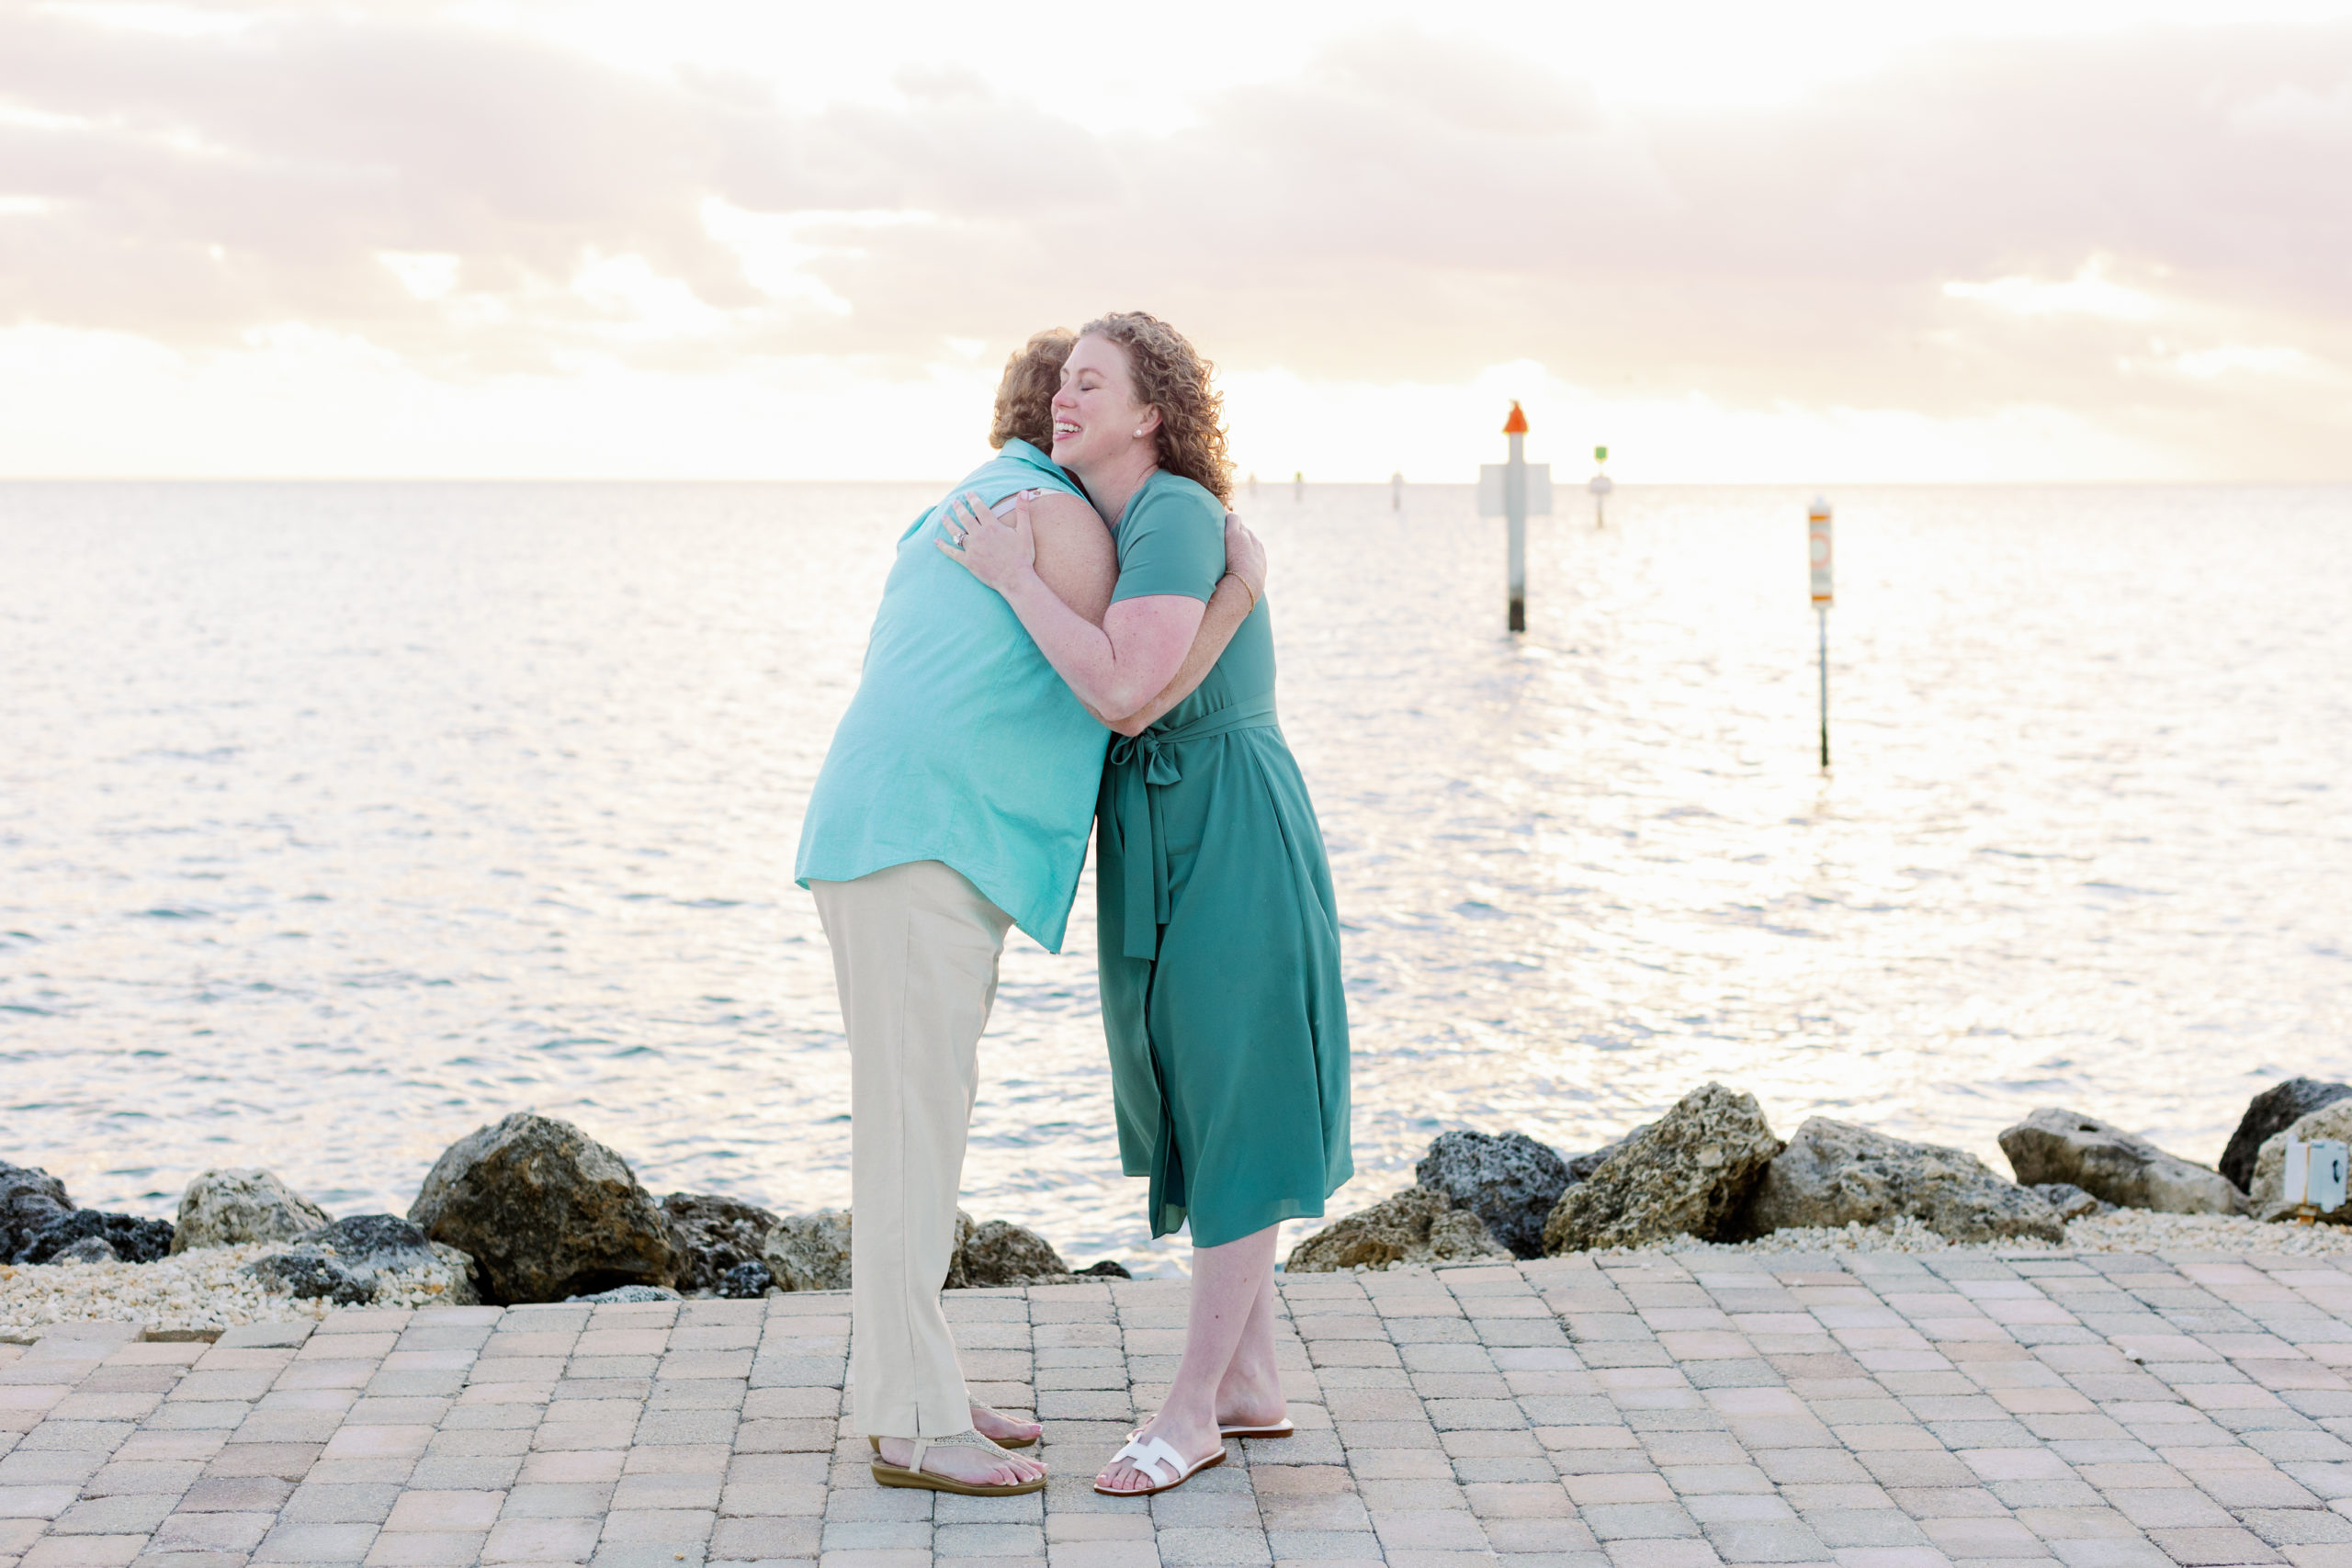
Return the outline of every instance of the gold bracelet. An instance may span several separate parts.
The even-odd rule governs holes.
[[[1259,595],[1238,573],[1228,570],[1224,575],[1232,579],[1240,584],[1250,597],[1251,603],[1250,610],[1252,614],[1258,604]]]

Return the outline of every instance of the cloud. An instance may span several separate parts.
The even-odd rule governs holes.
[[[1204,96],[1189,123],[1159,132],[1096,132],[1044,108],[1024,85],[943,72],[902,75],[896,103],[800,107],[744,75],[628,72],[531,36],[442,17],[271,6],[236,25],[173,33],[111,25],[107,12],[55,7],[0,13],[0,320],[133,333],[191,354],[245,345],[288,322],[375,344],[429,375],[459,379],[616,363],[688,373],[827,355],[910,374],[974,339],[996,352],[1040,324],[1137,305],[1176,320],[1224,364],[1326,381],[1459,383],[1500,362],[1528,358],[1599,394],[1704,397],[1728,409],[1897,410],[1961,421],[2036,407],[2299,473],[2347,472],[2339,434],[2352,390],[2352,27],[2253,28],[1943,44],[1789,105],[1711,109],[1604,107],[1584,84],[1487,47],[1395,28],[1341,39],[1302,74]]]
[[[289,319],[371,334],[405,354],[452,369],[526,362],[597,312],[570,287],[592,254],[636,254],[718,308],[758,300],[731,252],[707,234],[695,209],[729,127],[744,110],[688,83],[650,83],[515,36],[447,27],[298,16],[271,19],[233,34],[185,37],[115,29],[50,10],[0,15],[0,106],[31,113],[0,116],[0,191],[46,200],[48,211],[13,234],[0,278],[0,308],[19,320],[130,331],[190,348],[239,341],[248,330]],[[422,299],[379,259],[386,254],[447,254],[459,258],[446,308]]]

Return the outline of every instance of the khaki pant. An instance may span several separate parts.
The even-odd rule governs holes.
[[[969,1399],[939,1296],[952,1259],[961,1171],[978,1086],[977,1044],[992,1007],[1000,953],[1011,919],[961,874],[935,860],[899,864],[852,881],[810,883],[831,948],[853,1065],[852,1250],[854,1416],[862,1434],[906,1438],[947,1436],[970,1428]]]

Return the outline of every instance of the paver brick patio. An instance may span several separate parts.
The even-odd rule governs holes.
[[[978,1397],[1046,1419],[1047,1492],[1018,1500],[967,1499],[878,1488],[844,1416],[850,1324],[843,1297],[336,1314],[322,1324],[251,1325],[208,1343],[144,1340],[131,1325],[72,1325],[0,1350],[0,1568],[147,1563],[227,1568],[251,1563],[645,1565],[821,1561],[821,1568],[911,1568],[944,1559],[1083,1568],[1388,1563],[1396,1568],[1731,1568],[1767,1563],[1919,1568],[2048,1562],[2068,1568],[2352,1567],[2352,1262],[2293,1257],[1632,1254],[1386,1274],[1284,1277],[1282,1357],[1298,1436],[1231,1445],[1227,1465],[1155,1500],[1101,1498],[1089,1483],[1135,1416],[1162,1398],[1182,1343],[1183,1286],[1152,1281],[956,1293],[948,1303]]]

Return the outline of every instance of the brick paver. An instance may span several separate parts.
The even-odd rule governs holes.
[[[131,1325],[75,1325],[0,1350],[0,1568],[131,1564],[616,1564],[819,1562],[826,1568],[909,1568],[953,1558],[1080,1568],[1263,1564],[1665,1568],[1826,1563],[1840,1568],[2224,1568],[2237,1563],[2352,1568],[2352,1259],[2279,1257],[1634,1254],[1353,1276],[1283,1276],[1283,1362],[1297,1437],[1235,1444],[1226,1465],[1160,1498],[1101,1498],[1090,1478],[1171,1378],[1182,1339],[1184,1286],[1169,1280],[955,1293],[948,1303],[978,1397],[1042,1418],[1053,1483],[1041,1496],[980,1501],[878,1488],[843,1414],[850,1325],[845,1297],[340,1313],[321,1324],[232,1329],[215,1343],[149,1341]]]

